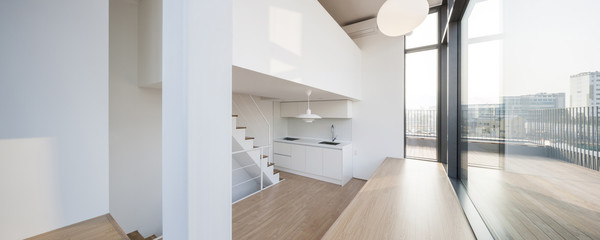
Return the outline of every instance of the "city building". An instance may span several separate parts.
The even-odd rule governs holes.
[[[506,110],[511,111],[526,109],[540,109],[565,108],[565,93],[539,93],[535,94],[516,96],[503,96],[503,102]]]
[[[517,117],[521,117],[530,120],[533,116],[533,111],[539,110],[550,109],[565,108],[565,93],[539,93],[535,94],[516,96],[503,96],[503,107],[506,116]]]
[[[570,77],[570,106],[575,107],[596,106],[600,105],[600,72],[596,71],[597,72],[586,72],[577,74]]]
[[[525,124],[528,122],[532,122],[536,121],[540,110],[557,109],[561,109],[565,108],[565,93],[538,93],[518,96],[503,96],[503,104],[472,104],[467,106],[463,106],[463,121],[465,121],[464,133],[470,138],[486,138],[495,139],[499,138],[524,139],[531,130],[532,124]]]

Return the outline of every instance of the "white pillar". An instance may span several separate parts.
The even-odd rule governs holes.
[[[231,117],[232,17],[232,0],[163,0],[163,194],[163,234],[166,239],[231,239]]]

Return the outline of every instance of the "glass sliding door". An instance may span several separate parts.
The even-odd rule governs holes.
[[[461,118],[460,129],[462,145],[461,159],[469,162],[461,178],[474,204],[494,237],[498,239],[600,239],[600,174],[599,170],[600,80],[600,33],[598,29],[600,1],[590,0],[575,0],[562,4],[538,0],[525,1],[515,0],[471,0],[460,24],[461,38],[460,44]]]
[[[406,118],[406,147],[405,152],[407,158],[433,160],[437,160],[438,133],[437,129],[438,123],[438,107],[437,103],[438,85],[438,24],[438,12],[429,14],[429,15],[423,24],[405,38],[405,82],[406,110],[405,114]]]

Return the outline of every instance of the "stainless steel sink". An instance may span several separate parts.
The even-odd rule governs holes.
[[[290,141],[295,141],[300,139],[298,138],[286,137],[284,138],[283,139],[283,140]]]
[[[334,142],[322,141],[318,143],[320,144],[333,145],[337,145],[341,143],[337,142]]]

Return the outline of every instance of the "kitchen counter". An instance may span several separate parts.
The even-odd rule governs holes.
[[[352,144],[348,141],[334,141],[339,145],[333,145],[319,144],[319,142],[329,140],[314,138],[299,138],[293,141],[276,138],[274,142],[273,150],[275,169],[336,184],[343,186],[352,178]]]
[[[286,140],[282,137],[278,138],[274,138],[274,142],[303,145],[310,146],[325,148],[334,149],[341,149],[345,146],[346,146],[352,143],[348,141],[339,141],[337,140],[334,142],[341,143],[337,145],[319,144],[319,142],[324,141],[330,142],[332,140],[330,139],[321,139],[313,138],[293,137],[294,138],[298,138],[300,139],[294,141]],[[289,136],[287,137],[291,137],[293,136]]]

